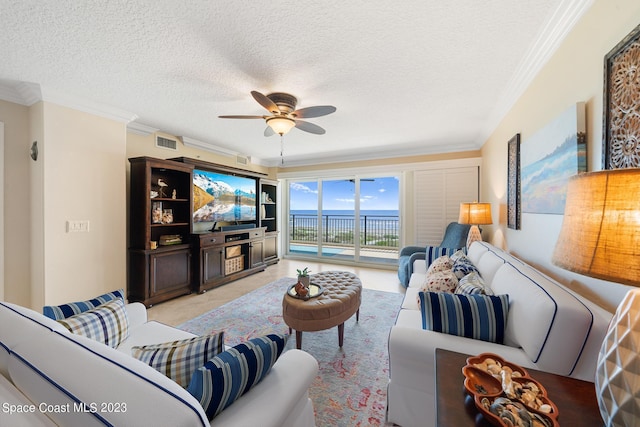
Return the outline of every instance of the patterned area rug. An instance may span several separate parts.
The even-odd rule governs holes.
[[[343,349],[338,348],[338,327],[324,331],[303,333],[302,349],[315,357],[319,364],[319,373],[309,390],[316,412],[316,425],[321,426],[385,426],[386,388],[388,380],[388,359],[387,342],[390,329],[394,323],[402,301],[402,294],[363,289],[360,319],[357,323],[354,316],[345,323]],[[254,337],[270,333],[288,333],[288,328],[282,318],[282,298],[288,287],[296,281],[292,278],[282,278],[211,311],[182,324],[177,327],[198,335],[202,335],[225,329],[225,344],[234,345]],[[295,335],[287,342],[287,349],[295,348]]]

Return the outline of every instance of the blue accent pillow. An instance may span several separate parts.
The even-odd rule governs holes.
[[[484,281],[478,272],[471,272],[459,280],[457,288],[455,290],[455,294],[478,294],[493,295],[491,288],[487,287]]]
[[[457,252],[461,250],[467,250],[465,249],[455,248],[451,248],[436,246],[426,246],[426,251],[425,258],[428,268],[437,258],[444,256],[450,256]]]
[[[57,306],[43,306],[43,314],[48,317],[54,320],[64,319],[87,311],[118,298],[122,299],[124,301],[124,289],[120,289],[113,292],[107,293],[90,300],[70,303]]]
[[[472,272],[476,272],[479,274],[478,270],[468,257],[465,255],[457,257],[452,255],[452,259],[454,259],[454,262],[452,270],[459,280],[460,279]]]
[[[199,401],[210,421],[212,419],[262,380],[269,372],[271,368],[281,354],[287,341],[288,335],[281,335],[271,334],[266,336],[252,339],[217,355],[203,366],[195,371],[186,390]]]
[[[430,292],[419,292],[420,305],[422,317],[422,329],[502,344],[504,340],[504,335],[508,314],[509,304],[508,295],[485,295],[471,294],[473,295]]]

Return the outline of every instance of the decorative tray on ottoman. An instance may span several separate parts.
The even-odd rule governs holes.
[[[287,291],[288,295],[298,299],[308,300],[308,299],[316,297],[322,294],[324,290],[322,286],[311,283],[308,288],[308,294],[304,296],[298,295],[295,289],[295,284],[290,286]]]
[[[508,427],[520,425],[529,425],[533,427],[559,427],[558,420],[558,408],[548,397],[546,391],[542,385],[530,376],[524,368],[504,360],[500,356],[490,353],[484,353],[467,359],[467,363],[462,370],[465,378],[464,385],[466,390],[473,399],[477,408],[490,423],[496,426],[503,426]]]

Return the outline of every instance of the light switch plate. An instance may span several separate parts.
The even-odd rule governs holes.
[[[66,224],[67,226],[67,232],[89,232],[89,220],[68,220]]]

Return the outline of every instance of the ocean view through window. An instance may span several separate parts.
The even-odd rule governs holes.
[[[393,264],[397,263],[400,229],[400,217],[398,195],[398,179],[393,177],[367,178],[324,180],[304,182],[291,182],[289,186],[288,245],[288,254],[328,257],[350,261],[364,261],[376,263]]]

